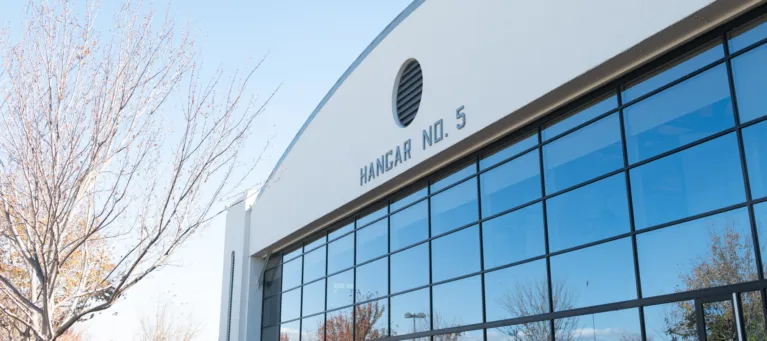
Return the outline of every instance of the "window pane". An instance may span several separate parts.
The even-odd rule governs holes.
[[[513,142],[512,144],[488,156],[482,158],[479,163],[480,170],[483,170],[508,159],[516,155],[537,145],[538,143],[538,137],[537,132]]]
[[[271,327],[263,328],[261,332],[261,341],[280,341],[279,336],[279,326],[273,326]]]
[[[271,254],[268,260],[266,267],[269,269],[273,268],[277,266],[281,263],[281,258],[279,255],[279,253],[275,254]]]
[[[302,319],[301,331],[301,341],[324,341],[325,327],[324,329],[325,318],[324,314],[321,314],[310,317]]]
[[[324,246],[308,253],[304,255],[304,276],[303,280],[305,284],[306,283],[318,278],[325,276],[325,271],[326,263],[325,265],[326,250]]]
[[[356,269],[356,294],[357,292],[356,302],[359,302],[386,295],[388,294],[388,258],[383,258],[361,266]]]
[[[753,198],[755,199],[767,196],[767,122],[762,122],[746,128],[742,130],[745,154],[747,163],[749,180]]]
[[[555,340],[581,341],[604,340],[641,341],[641,332],[638,308],[607,312],[555,320]]]
[[[391,292],[395,293],[406,290],[425,285],[429,283],[429,269],[428,242],[417,246],[391,255]]]
[[[264,300],[263,315],[262,320],[263,326],[268,326],[278,324],[280,321],[280,295],[268,298]]]
[[[328,244],[328,274],[332,274],[339,271],[350,267],[354,265],[354,235],[351,234]]]
[[[693,301],[678,302],[645,307],[644,314],[646,336],[646,340],[659,341],[698,340],[697,321],[695,310],[695,305]]]
[[[431,193],[435,193],[442,189],[447,187],[451,185],[476,173],[476,164],[472,163],[467,166],[431,184]]]
[[[554,309],[558,311],[628,300],[636,299],[636,291],[631,238],[622,239],[551,257],[551,267],[553,299],[556,304]]]
[[[755,261],[753,254],[753,246],[747,209],[739,209],[637,235],[637,248],[643,296],[647,297],[684,291],[688,291],[743,282],[757,279]]]
[[[757,42],[766,38],[767,38],[767,22],[765,22],[765,18],[764,16],[745,25],[744,26],[733,31],[729,40],[730,53],[736,52]]]
[[[475,330],[471,331],[467,331],[445,334],[439,335],[435,335],[433,338],[434,341],[484,341],[484,334],[482,330]]]
[[[291,291],[282,294],[281,310],[281,321],[287,321],[295,319],[300,317],[301,301],[301,288],[298,288]],[[298,329],[295,330],[298,332]]]
[[[312,238],[316,238],[314,240],[308,243],[304,246],[304,252],[308,252],[313,250],[315,249],[326,242],[326,238],[324,232],[323,232],[318,235],[316,235]]]
[[[545,253],[545,246],[542,205],[539,203],[504,215],[482,223],[484,262],[485,269],[489,269],[541,255]]]
[[[325,278],[314,283],[308,284],[303,287],[303,305],[302,316],[308,316],[325,310]]]
[[[511,161],[480,175],[481,190],[482,216],[487,217],[523,204],[541,197],[541,186],[539,154],[538,150],[534,150]]]
[[[328,234],[328,239],[330,240],[334,240],[341,236],[342,236],[354,230],[354,223],[350,223]]]
[[[763,116],[767,114],[767,97],[764,93],[764,89],[767,87],[767,66],[764,62],[767,57],[767,44],[735,58],[732,62],[733,78],[735,85],[739,114],[741,122],[747,122],[753,119]]]
[[[327,312],[326,321],[326,337],[327,341],[352,341],[353,325],[352,307],[335,311]],[[284,339],[279,341],[285,341]]]
[[[282,268],[278,267],[264,272],[264,296],[268,296],[278,294],[281,290],[281,269]]]
[[[765,331],[765,319],[763,311],[761,292],[757,291],[741,293],[740,295],[745,327],[747,337],[746,341],[760,341],[767,340],[767,334]]]
[[[468,278],[459,280],[439,285],[433,287],[433,300],[434,321],[433,329],[443,329],[482,322],[482,303],[481,282],[480,275]]]
[[[552,340],[550,321],[546,320],[522,324],[514,325],[491,329],[487,329],[487,341],[547,341]]]
[[[330,310],[337,308],[351,305],[353,303],[354,283],[354,275],[353,270],[349,270],[328,278],[327,297],[327,309]]]
[[[432,271],[433,281],[437,282],[480,271],[479,228],[475,225],[432,241]]]
[[[397,250],[428,238],[428,200],[423,201],[390,216],[391,250]]]
[[[421,189],[405,197],[394,202],[390,205],[391,213],[398,210],[421,199],[427,196],[427,188],[421,188]]]
[[[617,96],[613,94],[606,98],[600,98],[593,102],[586,105],[582,109],[578,109],[573,113],[568,114],[562,118],[555,121],[554,123],[550,124],[543,130],[542,135],[544,141],[548,140],[604,114],[618,107]]]
[[[426,288],[401,295],[395,296],[391,298],[391,322],[392,336],[408,334],[430,330],[430,297],[429,288]],[[408,314],[412,317],[404,317]]]
[[[388,242],[387,238],[388,230],[387,226],[388,222],[386,218],[362,229],[357,231],[356,249],[357,255],[356,260],[358,264],[384,254],[388,252]]]
[[[295,258],[301,254],[302,253],[302,249],[299,244],[294,250],[286,251],[282,258],[284,262],[289,261]]]
[[[383,338],[388,336],[388,322],[387,299],[375,301],[355,306],[355,330],[355,340],[357,341],[378,339]]]
[[[388,208],[389,207],[385,206],[371,213],[369,213],[357,219],[356,225],[358,229],[359,228],[369,224],[374,221],[378,220],[388,214]]]
[[[438,194],[431,198],[431,208],[432,236],[438,235],[467,224],[477,221],[479,216],[478,211],[477,179],[473,178],[444,192]]]
[[[628,202],[627,198],[624,173],[620,173],[610,177],[547,200],[547,219],[549,231],[549,250],[553,252],[630,232],[630,225],[628,213]]]
[[[545,259],[491,272],[485,274],[485,300],[487,322],[540,314],[549,313],[549,304],[548,285]]]
[[[300,321],[295,321],[288,323],[282,324],[280,327],[280,341],[299,341],[299,337]]]
[[[623,166],[623,157],[619,119],[616,113],[544,146],[545,185],[547,194],[554,193],[617,169]]]
[[[627,103],[680,78],[690,73],[714,62],[724,57],[724,51],[722,43],[713,47],[705,46],[691,52],[674,62],[675,66],[662,68],[662,72],[656,73],[646,78],[639,83],[623,91],[623,103]]]
[[[722,64],[714,68],[663,91],[624,110],[626,128],[628,157],[630,163],[635,163],[711,135],[733,126],[734,119],[726,66]]]
[[[302,260],[303,259],[299,258],[282,265],[283,271],[282,277],[283,279],[283,290],[291,289],[301,285],[302,267]]]
[[[641,229],[717,209],[745,201],[745,195],[736,136],[732,133],[631,170],[630,175],[636,228]]]
[[[757,230],[757,234],[759,238],[759,242],[760,246],[762,262],[763,266],[767,269],[767,262],[764,261],[767,260],[767,203],[761,203],[754,206],[754,214],[756,222]]]

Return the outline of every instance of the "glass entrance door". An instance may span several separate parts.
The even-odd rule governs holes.
[[[759,291],[736,293],[695,299],[696,326],[698,331],[698,339],[702,341],[762,341],[767,340],[767,333],[765,333],[765,320],[762,306],[763,302]]]

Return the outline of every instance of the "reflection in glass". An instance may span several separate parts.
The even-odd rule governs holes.
[[[484,222],[482,224],[483,233],[482,237],[485,269],[489,269],[541,255],[545,252],[545,247],[542,204],[538,203]]]
[[[762,260],[763,267],[767,268],[767,262],[764,261],[767,260],[767,202],[754,205],[754,215],[755,221],[757,228],[757,233],[759,240],[760,252]]]
[[[547,341],[552,340],[550,321],[546,320],[522,324],[506,326],[487,330],[487,341]]]
[[[767,122],[762,122],[743,129],[742,133],[748,173],[753,199],[761,198],[767,196]]]
[[[429,265],[428,242],[420,245],[394,254],[390,256],[391,268],[391,291],[394,293],[429,284]]]
[[[538,138],[537,131],[531,135],[513,142],[508,146],[488,156],[482,158],[479,162],[480,170],[484,170],[492,166],[508,159],[516,155],[537,145],[538,143]]]
[[[319,246],[325,243],[326,241],[325,233],[323,232],[317,235],[313,236],[314,240],[308,243],[304,246],[304,252],[306,252],[311,251],[315,249]]]
[[[349,268],[354,265],[354,234],[350,234],[328,244],[328,274],[332,274],[338,271]]]
[[[419,290],[396,296],[391,297],[391,326],[392,336],[431,330],[430,307],[430,303],[429,288]]]
[[[432,241],[432,271],[433,281],[437,282],[476,272],[480,270],[480,252],[479,227],[475,225],[439,238]]]
[[[561,298],[554,308],[558,311],[628,300],[636,299],[636,285],[634,273],[631,238],[624,238],[618,240],[555,256],[551,258],[552,296]]]
[[[624,173],[620,173],[610,177],[557,196],[547,201],[547,215],[549,243],[550,250],[553,252],[611,237],[624,233],[630,232],[629,212]]]
[[[690,73],[716,61],[724,57],[724,50],[721,43],[711,47],[707,45],[690,52],[678,60],[672,63],[676,65],[663,67],[662,71],[649,75],[638,83],[623,91],[623,103],[627,103],[636,99],[652,91],[676,80]]]
[[[300,329],[300,321],[296,321],[282,324],[280,327],[280,336],[279,341],[299,341]]]
[[[384,219],[355,232],[357,233],[356,247],[356,259],[357,265],[361,263],[384,254],[388,252],[388,219]]]
[[[327,309],[331,310],[337,308],[347,306],[353,304],[354,280],[353,270],[347,270],[347,271],[328,277],[327,292]]]
[[[472,331],[467,331],[436,335],[433,338],[434,341],[484,341],[484,336],[482,330],[476,330]]]
[[[767,38],[767,23],[765,20],[765,15],[759,18],[750,22],[742,27],[735,30],[731,33],[729,41],[730,51],[732,53],[747,47],[764,39]]]
[[[394,212],[427,196],[428,193],[427,188],[424,187],[410,194],[403,198],[393,202],[390,205],[390,212]]]
[[[433,329],[443,329],[482,322],[482,289],[480,276],[472,277],[442,284],[433,287]]]
[[[488,322],[493,321],[540,314],[549,313],[549,304],[548,285],[545,259],[491,272],[485,273],[485,295],[486,317]]]
[[[289,261],[295,258],[301,254],[302,253],[302,249],[299,243],[299,245],[295,247],[290,247],[292,248],[296,248],[292,250],[286,250],[285,254],[283,255],[282,260],[284,262]]]
[[[263,309],[262,326],[268,326],[278,324],[280,321],[279,309],[280,309],[280,295],[265,299],[263,305]]]
[[[767,332],[765,332],[765,318],[763,310],[762,299],[761,295],[759,291],[740,293],[741,306],[746,334],[746,341],[760,341],[767,340]]]
[[[376,301],[370,302],[355,306],[355,340],[358,341],[378,339],[388,336],[388,322],[387,299],[383,299]]]
[[[265,271],[264,276],[264,296],[269,296],[277,294],[281,291],[281,269],[282,268],[278,267],[273,269]]]
[[[325,245],[308,253],[304,255],[304,273],[303,282],[306,283],[321,277],[325,275],[325,271],[326,263],[325,265],[326,252]]]
[[[574,317],[555,320],[555,340],[582,341],[602,340],[641,341],[641,333],[638,308],[628,309]]]
[[[609,116],[565,136],[543,147],[545,184],[547,194],[557,192],[617,169],[623,167],[623,155],[618,113]]]
[[[740,121],[744,123],[762,116],[767,115],[767,96],[764,95],[764,90],[767,85],[767,66],[764,62],[767,57],[767,45],[764,45],[735,58],[732,61],[732,65],[733,79],[735,84]]]
[[[397,213],[393,214],[390,218],[390,226],[391,250],[397,250],[428,238],[428,201],[424,200]]]
[[[360,302],[383,296],[388,294],[388,272],[387,268],[388,264],[388,259],[386,257],[367,264],[357,267],[356,272],[356,298],[355,302]]]
[[[432,236],[438,235],[467,224],[477,221],[479,217],[478,210],[477,178],[475,177],[445,191],[436,195],[431,198],[431,210]]]
[[[476,173],[476,164],[473,163],[431,184],[431,193],[435,193],[473,174]]]
[[[328,240],[334,240],[354,230],[354,223],[350,223],[334,231],[328,233]]]
[[[715,302],[703,302],[702,306],[706,336],[706,340],[738,340],[737,330],[732,300],[726,300]]]
[[[301,327],[301,341],[323,341],[325,338],[325,327],[324,329],[325,318],[324,314],[321,314],[310,317],[304,318],[303,317]]]
[[[635,163],[701,139],[733,126],[734,118],[726,66],[722,64],[661,92],[625,109],[624,113],[628,155],[629,163]]]
[[[268,269],[274,268],[274,267],[278,266],[281,262],[281,257],[278,256],[280,255],[270,255],[270,257],[268,257],[268,261],[266,267]]]
[[[385,206],[375,211],[357,219],[357,223],[356,224],[357,228],[363,227],[366,225],[383,217],[388,213],[388,208],[389,207]]]
[[[695,310],[695,305],[693,301],[682,301],[673,303],[644,307],[644,316],[646,336],[647,340],[660,341],[694,340],[698,340],[697,321]]]
[[[534,150],[480,175],[482,212],[482,217],[488,217],[541,197],[541,190],[539,152]]]
[[[281,313],[281,321],[287,321],[295,319],[300,317],[301,301],[301,287],[293,290],[286,292],[282,294],[281,307],[280,311]],[[295,332],[298,332],[297,328]]]
[[[283,283],[282,290],[294,288],[301,284],[302,268],[302,258],[298,258],[282,265],[283,271],[282,277]]]
[[[753,247],[747,208],[742,208],[731,211],[637,235],[637,248],[643,295],[647,297],[738,283],[757,279],[757,270],[753,253]]]
[[[587,104],[582,108],[576,109],[575,113],[569,114],[549,125],[542,131],[542,137],[544,141],[557,136],[569,130],[574,128],[610,111],[618,106],[617,96],[614,94],[606,98],[600,98],[592,102]]]
[[[323,311],[325,308],[325,279],[324,279],[308,284],[303,287],[303,299],[302,316],[308,316]]]
[[[736,137],[734,132],[630,170],[630,176],[636,229],[641,229],[717,209],[745,201],[745,194]]]
[[[326,337],[327,341],[352,341],[353,325],[352,307],[349,308],[327,312],[326,321]],[[279,341],[285,341],[284,339]]]

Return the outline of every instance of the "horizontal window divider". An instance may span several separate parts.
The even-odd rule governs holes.
[[[442,188],[436,191],[429,194],[427,198],[431,198],[439,194],[459,185],[475,177],[477,177],[483,172],[475,172],[470,175],[463,178],[457,180],[453,183]]]
[[[393,211],[388,215],[391,216],[398,213],[403,211],[429,199],[429,195],[427,193],[423,198],[415,199],[417,200]]]
[[[621,107],[617,107],[612,109],[589,120],[548,139],[542,140],[541,147],[551,143],[572,133],[588,126],[609,116],[621,110]],[[567,118],[569,113],[567,113],[555,118],[558,119],[563,118]],[[577,116],[578,112],[572,115]],[[557,120],[553,120],[550,122],[554,122]],[[542,132],[543,130],[546,128],[542,128]]]
[[[530,152],[537,150],[539,147],[537,144],[533,146],[516,154],[505,159],[501,160],[494,164],[478,171],[479,175],[492,170],[521,157],[522,156]],[[497,152],[504,151],[502,149]],[[493,156],[491,154],[487,156]]]
[[[396,249],[390,252],[389,255],[393,255],[400,252],[408,250],[427,243],[432,239],[428,238],[423,240],[422,240],[406,246]]]
[[[760,47],[766,43],[767,43],[767,38],[764,38],[750,45],[735,52],[730,52],[729,57],[730,59],[735,58],[739,56],[749,52]]]
[[[539,198],[511,208],[488,216],[483,218],[478,222],[482,223],[494,219],[507,214],[515,212],[542,202],[545,198]]]
[[[610,177],[621,173],[625,171],[625,167],[621,167],[617,169],[583,182],[556,192],[543,196],[542,200],[548,200],[555,197],[587,186]]]
[[[355,227],[354,231],[357,231],[365,228],[381,221],[389,217],[389,214],[386,214],[381,217],[375,219],[375,220],[358,227]]]
[[[397,296],[402,295],[420,290],[426,289],[430,287],[432,285],[427,284],[425,285],[423,285],[416,287],[408,289],[393,293],[392,293],[387,297],[393,297]]]
[[[333,242],[337,241],[352,234],[357,230],[353,229],[352,230],[348,232],[343,234],[343,235],[336,237],[333,239],[328,241],[328,245]]]

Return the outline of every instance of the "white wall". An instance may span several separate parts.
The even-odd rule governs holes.
[[[255,253],[358,197],[470,135],[508,115],[515,115],[517,110],[614,57],[680,20],[711,4],[712,0],[587,0],[577,1],[555,0],[518,1],[500,0],[427,0],[388,35],[358,66],[319,111],[287,155],[275,175],[276,180],[267,187],[254,207],[251,223],[250,252]],[[409,127],[401,128],[394,122],[392,112],[392,92],[397,71],[407,58],[416,58],[422,65],[424,80],[423,97],[418,115]],[[412,159],[364,186],[359,183],[360,168],[407,139],[413,139]],[[425,151],[421,149],[421,130],[443,118],[449,137]],[[464,105],[468,123],[463,130],[455,130],[455,109]],[[726,6],[734,7],[757,1],[730,1]],[[701,19],[699,24],[702,28],[710,22]]]

